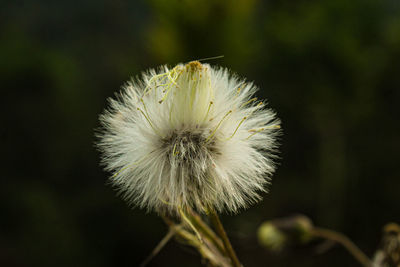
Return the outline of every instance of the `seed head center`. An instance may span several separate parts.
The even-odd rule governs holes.
[[[193,173],[194,169],[200,167],[204,171],[212,165],[213,157],[219,155],[215,140],[207,141],[206,136],[202,131],[177,130],[174,131],[162,141],[162,146],[170,163],[182,167],[180,168],[185,168],[188,173]]]

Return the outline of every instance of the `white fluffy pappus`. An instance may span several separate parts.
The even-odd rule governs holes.
[[[115,99],[110,99],[110,107],[100,117],[102,128],[100,133],[98,146],[102,153],[102,162],[107,170],[113,173],[110,181],[130,204],[161,213],[176,213],[181,208],[191,208],[201,212],[211,209],[218,211],[236,212],[260,200],[271,175],[275,169],[273,161],[280,121],[276,117],[275,112],[265,108],[265,104],[253,97],[257,89],[253,84],[245,82],[225,69],[194,61],[187,64],[180,64],[171,69],[164,67],[144,73],[141,79],[127,83]]]

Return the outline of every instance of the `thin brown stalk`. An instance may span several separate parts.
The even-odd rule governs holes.
[[[192,210],[189,214],[191,220],[195,227],[207,238],[211,241],[214,245],[223,255],[227,255],[227,253],[224,246],[222,241],[221,240],[214,232],[202,219],[198,214],[193,211]]]
[[[144,267],[155,257],[168,242],[174,235],[176,231],[175,230],[174,228],[170,228],[170,229],[166,235],[164,237],[153,250],[149,256],[141,263],[140,267]]]
[[[372,262],[348,237],[341,233],[326,229],[315,227],[311,230],[314,236],[322,238],[336,242],[342,245],[362,266],[368,267],[372,267]]]
[[[209,213],[209,216],[217,232],[221,238],[223,242],[226,249],[227,253],[231,260],[232,266],[236,267],[240,267],[243,265],[241,265],[237,256],[231,244],[222,224],[216,212],[212,209]]]
[[[170,228],[174,230],[175,236],[179,237],[179,241],[183,243],[191,246],[195,248],[200,254],[203,258],[208,260],[209,266],[216,267],[230,267],[229,259],[215,247],[214,243],[209,241],[209,239],[203,239],[207,242],[201,242],[196,235],[193,234],[188,231],[180,224],[176,224],[170,219],[164,216],[162,216],[165,222]]]

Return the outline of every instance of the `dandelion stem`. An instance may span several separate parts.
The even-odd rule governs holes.
[[[232,266],[236,267],[240,267],[243,265],[241,265],[233,248],[226,233],[218,215],[217,214],[213,208],[209,212],[209,216],[212,223],[213,223],[216,230],[223,242],[228,255],[230,257],[232,264]]]
[[[170,228],[174,230],[175,236],[179,237],[177,241],[187,245],[189,245],[197,249],[197,250],[203,258],[208,260],[209,266],[214,267],[231,267],[229,260],[225,255],[225,254],[215,247],[206,239],[204,240],[208,242],[200,242],[196,236],[192,234],[184,228],[182,224],[176,225],[172,220],[165,216],[161,216],[164,221]]]
[[[175,234],[176,232],[176,230],[174,228],[170,228],[170,229],[163,239],[159,242],[157,246],[156,246],[148,257],[141,263],[140,267],[145,267],[161,250]]]
[[[191,210],[189,214],[194,226],[200,231],[202,232],[204,236],[211,240],[218,250],[224,255],[226,255],[226,250],[221,240],[220,239],[209,227],[201,218],[198,214]]]
[[[178,208],[179,212],[184,220],[191,228],[196,235],[200,242],[203,243],[203,240],[200,234],[189,218],[188,218],[184,212],[181,208]]]
[[[317,237],[323,238],[329,240],[336,242],[340,244],[363,266],[367,267],[371,267],[372,265],[371,261],[353,242],[346,236],[340,233],[331,230],[315,227],[312,230],[312,234]]]

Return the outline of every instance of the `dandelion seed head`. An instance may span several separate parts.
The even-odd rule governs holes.
[[[280,122],[276,117],[275,113],[254,97],[257,88],[225,69],[194,61],[187,64],[180,64],[171,69],[164,67],[144,73],[141,79],[129,82],[123,87],[122,92],[110,101],[109,107],[100,117],[102,125],[98,146],[102,152],[102,161],[108,171],[112,172],[111,182],[130,204],[161,213],[176,213],[181,208],[191,208],[201,212],[213,209],[220,211],[236,212],[260,200],[262,192],[266,191],[266,185],[275,169],[274,162],[276,147],[276,138],[279,133]]]

